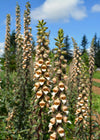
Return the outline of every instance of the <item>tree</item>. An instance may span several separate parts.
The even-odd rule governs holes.
[[[11,73],[13,71],[16,70],[16,47],[15,36],[16,34],[14,30],[13,30],[11,34],[10,35],[10,53],[9,51],[10,55],[9,53],[10,57],[9,60],[10,58],[9,67]]]
[[[95,65],[98,67],[100,67],[100,49],[99,49],[95,56]]]
[[[82,39],[81,45],[82,47],[82,53],[83,55],[86,51],[87,53],[86,49],[88,42],[86,35],[84,35]]]
[[[70,44],[69,40],[70,40],[68,35],[67,35],[64,40],[64,45],[66,46],[62,49],[65,50],[67,53],[64,55],[65,59],[67,59],[68,63],[72,58],[72,54],[70,50]]]
[[[100,49],[100,39],[99,37],[97,44],[98,52]]]
[[[96,34],[95,33],[94,40],[94,46],[95,60],[95,65],[98,67],[100,67],[100,39],[98,39]]]
[[[94,52],[96,56],[97,48],[98,48],[97,45],[98,45],[97,38],[97,34],[95,32],[94,39]]]

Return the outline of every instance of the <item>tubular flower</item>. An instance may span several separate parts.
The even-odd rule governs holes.
[[[33,85],[33,89],[32,102],[32,110],[34,110],[32,115],[33,117],[35,113],[36,114],[39,122],[41,122],[37,124],[37,139],[41,139],[41,137],[40,132],[45,131],[47,134],[47,127],[43,126],[44,125],[43,122],[48,126],[47,118],[48,114],[49,105],[50,101],[50,89],[51,85],[50,76],[50,68],[49,47],[49,33],[45,31],[49,28],[45,27],[46,22],[43,21],[45,20],[42,20],[38,22],[37,29],[38,30],[37,35],[37,42],[35,59],[34,65],[33,78],[34,83]],[[52,119],[50,124],[48,125],[50,126],[49,130],[53,129],[52,128],[52,125],[54,120]],[[51,139],[56,138],[56,136],[54,132],[51,136]],[[34,109],[33,105],[36,105],[36,108]],[[34,124],[34,119],[32,116],[32,120]],[[43,137],[45,137],[44,135]]]
[[[5,60],[4,67],[5,65],[5,70],[6,74],[5,72],[6,76],[6,80],[7,78],[6,82],[6,86],[8,89],[9,85],[9,63],[10,59],[9,55],[10,47],[10,14],[8,14],[6,18],[6,31],[5,44]]]
[[[65,125],[68,121],[68,113],[69,113],[67,105],[67,91],[68,89],[66,81],[67,77],[65,73],[67,72],[65,70],[67,65],[66,64],[67,60],[66,62],[63,55],[63,52],[61,48],[65,47],[64,46],[63,39],[64,39],[63,35],[63,31],[61,28],[58,32],[58,36],[57,39],[54,39],[58,42],[55,43],[57,47],[57,48],[54,49],[54,61],[55,59],[53,69],[54,74],[52,78],[52,83],[53,83],[51,95],[52,95],[52,100],[50,109],[49,113],[51,113],[51,117],[53,117],[50,119],[49,128],[49,132],[52,133],[50,132],[55,132],[57,140],[58,138],[59,140],[59,137],[63,138],[65,137],[65,133],[63,127],[62,129],[63,125]],[[51,122],[51,119],[55,117],[53,125]],[[51,133],[50,137],[51,139],[51,135],[52,135]],[[63,66],[62,64],[63,62]]]
[[[80,88],[79,89],[79,94],[77,100],[76,109],[77,107],[76,111],[75,116],[76,114],[75,123],[76,127],[78,127],[80,131],[80,134],[79,134],[82,139],[83,135],[85,135],[85,134],[87,130],[88,118],[89,114],[88,101],[88,94],[89,96],[88,88],[89,88],[87,83],[88,79],[87,70],[85,65],[84,62],[81,62],[81,68],[82,66],[81,72],[82,70],[82,75],[80,77],[79,87],[82,87]],[[81,132],[82,130],[82,134]],[[78,136],[78,133],[77,134]]]
[[[30,16],[30,4],[27,4],[26,6],[26,10],[24,12],[24,38],[23,53],[23,57],[24,55],[23,60],[23,68],[26,72],[29,68],[30,62],[32,55],[32,37],[31,30],[32,30],[30,26],[29,27],[31,19]]]
[[[44,26],[46,23],[42,20],[43,21],[39,21],[37,28],[39,30],[37,34],[37,41],[38,45],[36,47],[36,54],[34,66],[34,81],[37,81],[36,84],[38,81],[39,85],[37,88],[35,84],[34,83],[34,88],[32,89],[37,90],[37,92],[38,94],[38,91],[42,91],[42,96],[37,96],[35,97],[39,99],[37,100],[43,100],[45,102],[44,106],[40,106],[40,107],[44,108],[42,107],[46,107],[45,106],[48,101],[47,98],[44,98],[48,96],[46,95],[50,93],[50,74],[49,70],[50,66],[50,60],[48,56],[49,54],[49,49],[48,44],[49,44],[48,37],[48,32],[46,36],[46,30],[44,30],[45,27]],[[46,43],[44,42],[48,42],[48,43]],[[47,30],[47,27],[46,28]]]

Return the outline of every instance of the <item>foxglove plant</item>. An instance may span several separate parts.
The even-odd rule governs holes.
[[[20,21],[21,23],[20,16],[20,7],[17,3],[16,10],[16,36],[14,37],[16,37],[17,51],[16,64],[17,62],[17,73],[20,73],[21,65],[22,56],[21,58],[22,52],[22,47],[20,41],[20,37],[23,38],[20,36],[19,38],[19,36],[21,33],[21,26]]]
[[[66,52],[61,49],[64,47],[63,38],[64,40],[64,34],[62,29],[59,29],[58,33],[58,37],[56,39],[55,37],[56,43],[54,44],[58,47],[55,50],[55,56],[54,54],[55,60],[54,65],[55,63],[54,72],[54,76],[52,80],[53,82],[53,86],[51,96],[52,94],[52,100],[50,109],[49,113],[51,113],[51,117],[49,125],[49,132],[51,133],[50,136],[50,140],[55,140],[59,138],[60,139],[64,139],[65,137],[65,131],[64,129],[65,123],[71,122],[69,121],[68,120],[68,112],[69,114],[68,108],[67,93],[68,87],[66,85],[66,79],[67,77],[65,73],[66,65],[67,61],[64,58],[63,54]]]
[[[14,108],[13,109],[13,115],[12,119],[13,125],[13,130],[15,134],[15,136],[25,139],[28,139],[28,132],[29,127],[28,123],[29,115],[29,102],[31,94],[30,77],[29,69],[31,54],[31,46],[32,48],[31,39],[32,41],[31,27],[29,27],[30,23],[30,5],[28,2],[26,5],[26,9],[24,13],[24,39],[23,37],[20,33],[20,27],[21,29],[20,20],[20,9],[18,5],[17,4],[16,13],[16,33],[17,51],[17,57],[20,57],[18,58],[17,69],[17,76],[18,78],[16,82],[17,82],[15,90],[15,99],[16,99]]]
[[[10,110],[8,114],[8,118],[6,119],[7,123],[7,127],[6,127],[8,131],[9,138],[11,138],[13,134],[17,135],[18,137],[18,134],[21,129],[21,124],[22,120],[20,119],[22,119],[20,113],[22,110],[21,105],[22,99],[21,101],[22,97],[22,82],[23,84],[22,80],[23,82],[22,77],[23,74],[22,69],[22,52],[23,42],[24,40],[21,34],[20,33],[21,28],[20,21],[20,8],[18,4],[17,3],[16,10],[16,37],[15,35],[16,39],[15,41],[16,41],[17,48],[16,53],[17,51],[16,55],[17,54],[16,60],[17,64],[17,77],[14,82],[15,82],[13,91],[14,93],[14,98],[15,96],[14,101],[13,108],[11,109]],[[15,129],[16,130],[16,134],[15,131]],[[17,128],[17,131],[16,129]]]
[[[8,120],[11,127],[13,126],[13,131],[18,138],[19,134],[23,139],[28,138],[28,130],[27,130],[29,127],[28,123],[29,115],[29,101],[31,94],[30,95],[31,91],[30,76],[29,68],[31,56],[31,49],[32,45],[31,41],[32,41],[31,27],[29,27],[30,23],[30,5],[28,2],[26,5],[26,9],[24,13],[24,39],[23,37],[20,33],[20,27],[21,29],[20,20],[20,9],[18,5],[17,4],[16,13],[16,34],[17,52],[17,56],[18,60],[17,67],[17,76],[18,78],[16,82],[18,83],[15,85],[19,87],[17,88],[16,86],[15,91],[15,99],[16,99],[14,108],[13,109],[13,113],[10,113],[11,115],[9,115]],[[13,116],[11,117],[9,116]],[[9,119],[10,118],[10,121]]]
[[[32,44],[31,40],[32,42],[32,37],[31,30],[32,30],[30,26],[29,26],[31,21],[30,14],[30,10],[31,6],[29,2],[27,2],[26,6],[26,10],[24,12],[24,39],[23,54],[23,69],[28,72],[25,73],[27,73],[26,76],[28,74],[30,62],[31,56]]]
[[[18,74],[17,72],[17,78],[19,78],[15,81],[17,82],[15,83],[13,92],[15,93],[14,98],[15,96],[14,103],[12,111],[11,109],[8,115],[8,118],[6,119],[7,121],[7,130],[9,130],[9,136],[12,136],[14,133],[17,137],[19,132],[20,132],[22,125],[22,116],[20,112],[22,111],[23,105],[22,107],[23,91],[23,82],[21,81],[24,81],[23,76],[22,78],[23,72],[22,68],[21,66]],[[20,47],[24,46],[23,45],[23,36],[20,34],[17,39]],[[20,61],[19,65],[22,66],[22,62]],[[18,84],[19,82],[19,86]]]
[[[90,126],[90,130],[89,134],[90,132],[89,140],[93,139],[92,138],[92,131],[93,133],[92,126],[92,81],[94,69],[94,62],[95,64],[94,55],[94,37],[91,43],[90,53],[89,60],[89,84],[90,82],[89,88],[89,92],[90,102],[89,100],[90,103],[90,107],[89,105],[90,111],[90,115],[89,113],[90,119],[89,124]]]
[[[46,123],[47,125],[47,119],[49,118],[45,118],[49,115],[47,115],[47,111],[49,106],[50,94],[50,64],[49,53],[50,51],[48,46],[49,42],[48,37],[49,33],[45,31],[49,28],[44,25],[47,23],[43,21],[45,20],[40,20],[37,26],[38,33],[37,31],[37,40],[36,53],[34,67],[34,74],[33,78],[34,82],[33,95],[31,100],[32,110],[32,114],[30,118],[31,123],[33,127],[32,127],[31,131],[35,131],[35,136],[34,133],[32,135],[34,136],[34,140],[35,138],[39,140],[41,139],[45,139],[46,138],[45,134],[47,133],[47,128]],[[34,129],[34,122],[36,126]],[[36,121],[37,119],[37,123]]]
[[[20,121],[19,129],[21,133],[22,130],[21,137],[25,139],[26,138],[28,138],[28,130],[27,130],[29,127],[28,123],[29,115],[29,111],[30,107],[29,106],[29,102],[31,95],[31,88],[30,73],[29,68],[31,56],[31,51],[32,45],[31,40],[32,42],[32,37],[30,23],[31,22],[30,15],[30,10],[31,6],[29,2],[27,2],[26,6],[26,10],[24,12],[24,39],[22,47],[23,47],[22,52],[23,50],[22,59],[22,67],[23,71],[21,84],[22,87],[20,88],[22,89],[21,92],[21,97],[20,95],[21,99],[20,98],[21,102],[21,105],[20,103],[21,109]],[[22,120],[24,121],[21,121]]]
[[[75,42],[74,38],[72,38],[74,49],[74,53],[72,63],[72,68],[70,74],[69,82],[68,86],[69,84],[70,93],[69,100],[68,98],[69,104],[69,110],[71,115],[72,113],[71,118],[73,124],[74,126],[75,117],[76,107],[76,103],[79,92],[79,86],[81,71],[81,58],[80,56],[81,54],[79,50],[79,47],[78,47],[76,42]],[[72,132],[73,134],[73,129]]]
[[[6,83],[6,87],[8,91],[9,87],[9,60],[10,62],[9,58],[10,44],[10,14],[8,14],[6,20],[6,31],[5,44],[5,64],[4,62],[5,66],[5,71]]]
[[[80,76],[79,89],[79,94],[77,99],[76,110],[76,114],[75,112],[76,118],[75,117],[76,132],[76,138],[78,139],[82,138],[80,139],[88,139],[88,135],[87,134],[88,130],[88,126],[89,110],[88,103],[89,89],[89,85],[88,87],[89,80],[87,71],[87,67],[85,66],[84,62],[81,62],[80,65],[81,69],[81,73],[82,73]]]
[[[72,39],[74,47],[74,53],[73,60],[73,64],[71,76],[70,80],[71,84],[71,90],[73,90],[73,88],[77,87],[78,89],[79,85],[79,77],[81,74],[80,68],[81,64],[80,65],[81,57],[80,58],[81,54],[79,50],[79,47],[78,47],[76,42],[75,41],[73,37]],[[77,90],[78,95],[79,94],[79,90]],[[76,84],[75,85],[75,83],[76,83]]]

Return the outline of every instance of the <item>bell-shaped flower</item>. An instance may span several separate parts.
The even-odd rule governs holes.
[[[43,100],[39,102],[40,107],[43,108],[45,106],[45,102]]]
[[[43,89],[44,94],[46,94],[46,96],[49,92],[49,88],[46,86],[44,86]]]
[[[45,75],[46,79],[49,80],[50,80],[50,76],[48,72],[46,72]]]
[[[60,90],[63,91],[65,86],[64,87],[64,83],[60,82],[59,85]]]
[[[65,94],[61,94],[60,97],[60,98],[62,101],[64,105],[66,102],[66,95]]]
[[[60,100],[58,99],[54,100],[54,102],[53,106],[56,110],[58,108],[60,104]]]
[[[65,133],[64,135],[64,129],[62,127],[58,127],[57,131],[60,136],[60,137],[64,137]]]
[[[56,116],[56,122],[58,123],[62,123],[63,116],[62,118],[62,116],[59,112]]]
[[[50,136],[50,140],[56,140],[56,132],[53,132]]]
[[[41,59],[38,61],[38,65],[41,66],[43,63],[43,59]]]
[[[37,90],[36,97],[39,99],[43,94],[41,90],[40,89],[38,92]]]
[[[59,90],[57,86],[53,88],[53,92],[51,93],[54,97],[55,95],[58,91]]]
[[[39,81],[40,85],[43,85],[45,81],[45,79],[46,78],[43,77],[39,78]]]
[[[42,65],[41,68],[43,72],[45,72],[47,67],[45,66],[47,65]]]

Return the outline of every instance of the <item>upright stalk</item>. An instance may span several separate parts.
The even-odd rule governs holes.
[[[10,73],[9,62],[10,62],[9,58],[10,44],[10,14],[8,14],[6,20],[6,31],[5,44],[5,73],[6,81],[6,85],[7,91],[9,88],[9,71]]]
[[[49,33],[46,30],[49,28],[44,25],[47,23],[43,21],[45,20],[42,20],[38,22],[37,29],[38,30],[37,35],[37,42],[36,51],[34,67],[34,71],[33,82],[34,80],[33,91],[31,101],[31,105],[32,115],[30,117],[31,124],[33,124],[31,131],[35,131],[35,134],[33,134],[32,133],[32,138],[35,139],[34,136],[35,135],[35,136],[37,139],[38,140],[47,138],[47,136],[46,136],[48,132],[47,131],[48,121],[48,116],[47,112],[49,105],[48,103],[50,99],[50,63],[49,52],[50,52],[48,44],[49,44],[49,40],[48,37]]]
[[[66,84],[66,74],[65,70],[67,65],[66,64],[67,60],[65,60],[63,55],[65,52],[62,48],[64,47],[64,43],[63,42],[64,38],[64,34],[62,29],[59,29],[58,33],[58,37],[56,39],[55,37],[56,43],[54,44],[58,47],[54,49],[55,56],[54,54],[55,59],[54,64],[54,69],[53,67],[54,72],[52,73],[54,73],[52,81],[53,81],[52,92],[52,101],[49,113],[51,113],[51,117],[49,125],[49,132],[51,133],[50,136],[50,140],[54,140],[65,139],[66,137],[64,128],[66,123],[68,123],[68,113],[69,113],[67,105],[67,90],[68,88]]]
[[[94,69],[94,37],[91,43],[90,53],[89,60],[89,77],[90,75],[89,79],[90,85],[89,91],[90,89],[89,93],[90,91],[89,95],[90,97],[90,122],[89,120],[90,126],[90,130],[89,135],[90,133],[89,140],[92,140],[92,81]]]

